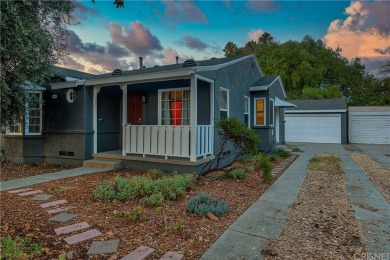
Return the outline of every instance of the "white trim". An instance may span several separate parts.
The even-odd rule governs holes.
[[[93,139],[93,144],[94,142],[93,149],[94,153],[97,153],[97,96],[100,90],[100,87],[93,87],[93,132],[94,130]]]
[[[254,98],[254,124],[252,125],[257,126],[266,126],[267,120],[266,121],[267,111],[267,105],[266,98],[264,97],[260,97],[262,98]],[[256,103],[257,100],[264,100],[264,124],[257,124],[256,119],[257,110]]]
[[[230,103],[229,99],[230,99],[229,89],[228,89],[221,87],[220,86],[219,93],[219,97],[220,99],[220,94],[221,90],[224,91],[228,92],[227,93],[227,109],[222,109],[220,106],[220,102],[221,102],[219,99],[219,111],[226,111],[227,113],[227,118],[229,118],[230,114]]]
[[[298,113],[332,113],[345,112],[348,110],[344,109],[339,109],[341,110],[285,110],[286,115],[287,114]]]
[[[127,120],[128,114],[127,116],[128,104],[128,85],[126,84],[122,84],[120,87],[122,91],[122,155],[125,156],[126,156],[126,152],[125,148],[126,144],[126,130]]]
[[[196,129],[197,121],[197,82],[195,74],[192,74],[191,77],[190,101],[190,129],[191,133],[190,142],[191,143],[190,148],[190,161],[195,162],[196,162],[197,158],[196,159],[197,139],[197,127]]]
[[[159,72],[154,72],[138,74],[129,75],[115,76],[103,77],[105,78],[88,79],[85,81],[85,85],[112,85],[126,83],[128,84],[141,81],[146,81],[167,80],[167,78],[186,77],[190,76],[194,71],[193,69],[183,68],[185,69],[171,70]]]
[[[77,87],[77,81],[65,81],[67,82],[62,82],[54,83],[50,84],[52,90],[59,89],[69,88],[73,88]]]
[[[269,86],[251,86],[249,89],[249,91],[265,91],[269,89]]]
[[[250,113],[251,115],[250,110],[250,97],[244,95],[244,105],[245,103],[246,98],[248,101],[248,106],[247,108],[248,112],[246,113],[245,110],[244,111],[244,118],[245,116],[245,114],[249,114],[248,115],[248,120],[247,125],[248,123],[248,128],[250,128]],[[245,120],[245,118],[243,119]]]
[[[271,113],[269,113],[270,115],[270,126],[274,126],[275,124],[275,103],[274,99],[270,98],[270,104],[271,106],[271,100],[272,102],[272,108],[270,106],[270,110],[272,109],[273,113],[272,114],[273,116],[272,121],[272,125],[271,122]]]
[[[191,87],[186,87],[182,88],[176,88],[162,89],[158,89],[158,125],[162,125],[161,116],[161,107],[162,103],[161,94],[163,92],[180,91],[190,90],[190,98],[191,96]],[[191,97],[190,99],[190,107],[191,105]],[[190,109],[191,111],[191,106]]]
[[[360,111],[351,111],[350,109],[349,114],[349,116],[359,115],[368,116],[387,116],[385,115],[389,116],[390,114],[390,112],[382,112],[370,111],[366,112]]]
[[[284,86],[284,85],[282,81],[280,76],[278,76],[279,81],[281,86],[284,98],[288,97],[287,96]]]
[[[197,74],[195,74],[196,78],[197,79],[201,79],[199,80],[205,81],[210,83],[214,83],[214,80],[210,78]]]
[[[275,111],[274,109],[275,115],[275,133],[276,143],[279,143],[280,141],[280,109],[279,107],[275,107]]]

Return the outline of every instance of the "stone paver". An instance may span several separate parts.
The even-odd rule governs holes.
[[[67,201],[65,200],[56,200],[58,201],[54,201],[46,203],[40,205],[42,209],[43,208],[46,208],[55,206],[67,203]]]
[[[45,195],[38,195],[32,198],[31,200],[36,201],[43,201],[47,200],[52,197],[53,197],[53,195],[49,195],[43,194]]]
[[[29,196],[34,195],[39,193],[43,193],[43,191],[41,190],[33,190],[35,191],[31,191],[20,193],[19,193],[16,195],[23,196]]]
[[[89,249],[87,253],[87,255],[100,254],[108,254],[117,252],[118,247],[119,243],[119,240],[110,240],[108,241],[94,241]]]
[[[165,255],[160,258],[160,260],[179,260],[183,258],[183,255],[181,254],[179,254],[175,252],[170,251],[165,254]]]
[[[30,191],[33,189],[31,188],[25,188],[21,189],[13,190],[9,191],[9,193],[14,193],[25,192]]]
[[[47,213],[52,214],[61,212],[76,208],[75,206],[70,206],[68,207],[62,207],[61,209],[61,207],[53,209],[46,210]]]
[[[59,214],[49,219],[49,221],[60,222],[65,222],[75,218],[76,216],[77,218],[77,214],[71,214],[61,213],[63,214]]]
[[[144,259],[155,251],[155,249],[149,247],[143,246],[141,246],[139,247],[127,255],[120,259],[123,260],[142,260]]]
[[[102,235],[102,233],[96,229],[92,229],[94,230],[91,230],[81,233],[65,238],[63,239],[70,245],[82,242],[86,240],[88,240],[98,236]]]
[[[76,231],[81,230],[87,228],[91,227],[90,226],[87,222],[82,222],[80,223],[79,223],[67,226],[54,229],[54,230],[57,235],[70,233]]]

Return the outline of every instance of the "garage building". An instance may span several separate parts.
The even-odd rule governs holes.
[[[343,144],[347,143],[347,135],[348,131],[347,126],[347,105],[344,98],[337,99],[324,99],[302,100],[289,100],[289,102],[298,106],[294,108],[286,108],[285,113],[285,136],[286,142],[299,142],[322,143],[336,143]]]

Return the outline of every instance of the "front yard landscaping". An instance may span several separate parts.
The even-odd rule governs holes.
[[[75,206],[70,213],[78,214],[76,218],[65,223],[55,223],[47,220],[53,216],[39,206],[43,202],[30,200],[31,197],[22,197],[6,192],[1,192],[1,237],[28,237],[29,242],[41,246],[43,251],[35,257],[41,259],[75,258],[92,259],[118,259],[140,246],[147,246],[156,249],[149,259],[158,259],[168,251],[175,251],[184,255],[184,259],[198,259],[223,232],[233,222],[267,190],[274,180],[278,178],[283,171],[272,176],[267,168],[267,178],[263,177],[262,167],[267,167],[264,159],[239,161],[224,170],[210,173],[195,180],[194,175],[168,174],[155,170],[146,172],[124,169],[93,174],[60,180],[32,186],[35,190],[41,190],[54,196],[52,200],[65,199],[68,206]],[[114,254],[87,256],[86,253],[92,241],[88,241],[73,245],[69,245],[62,240],[70,234],[56,235],[53,230],[60,227],[83,222],[88,222],[92,228],[98,229],[102,234],[93,240],[98,241],[120,239],[118,252]],[[272,163],[274,169],[285,160],[277,156]]]

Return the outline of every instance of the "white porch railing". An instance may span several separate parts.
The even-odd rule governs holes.
[[[163,156],[167,159],[169,156],[176,157],[191,157],[191,127],[189,126],[152,125],[126,125],[125,132],[125,153],[128,154],[155,155]],[[212,125],[197,125],[196,147],[196,157],[211,155],[213,154],[214,137],[214,129]]]

